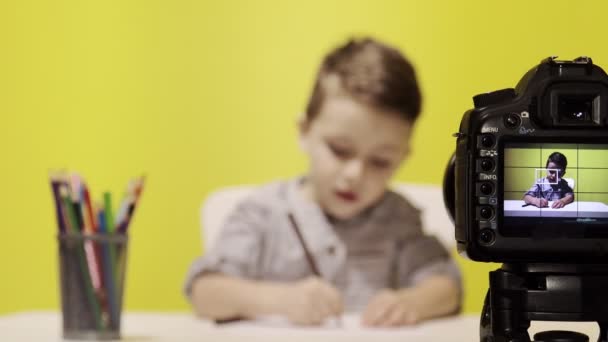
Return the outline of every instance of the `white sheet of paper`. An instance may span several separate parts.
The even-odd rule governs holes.
[[[215,326],[220,329],[229,329],[233,331],[246,331],[267,334],[280,334],[288,330],[292,333],[305,334],[318,334],[322,335],[335,334],[345,335],[354,334],[361,336],[361,334],[389,334],[394,335],[399,332],[403,333],[407,332],[407,336],[412,336],[423,335],[428,332],[429,326],[434,324],[434,322],[429,322],[418,325],[397,327],[370,327],[362,325],[360,315],[355,313],[349,313],[341,316],[340,323],[335,319],[330,319],[318,326],[302,326],[291,323],[285,318],[277,316],[271,316],[261,317],[255,320],[233,322]]]

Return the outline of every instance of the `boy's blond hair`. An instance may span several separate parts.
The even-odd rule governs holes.
[[[324,58],[317,75],[313,90],[306,109],[306,119],[313,120],[319,112],[325,98],[338,86],[338,89],[358,101],[374,106],[399,113],[401,117],[413,124],[421,111],[421,94],[413,67],[409,61],[396,49],[370,38],[366,38],[358,40],[353,39],[332,51]]]

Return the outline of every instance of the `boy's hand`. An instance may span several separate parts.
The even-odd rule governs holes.
[[[363,314],[362,323],[369,326],[396,326],[416,324],[419,320],[418,314],[416,306],[416,302],[410,292],[398,291],[385,289],[371,299],[366,308]]]
[[[307,325],[318,325],[324,322],[328,318],[340,315],[343,311],[343,304],[341,295],[337,289],[327,282],[317,277],[310,277],[285,287],[280,299],[281,311],[292,323]]]
[[[562,208],[566,205],[564,203],[561,199],[559,200],[555,200],[552,205],[552,208]]]
[[[548,207],[548,200],[547,200],[544,198],[540,197],[537,202],[537,206],[540,208]]]

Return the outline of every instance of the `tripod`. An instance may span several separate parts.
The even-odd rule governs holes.
[[[599,324],[600,332],[598,342],[608,342],[608,265],[572,265],[550,264],[520,264],[504,263],[500,269],[490,272],[490,287],[485,300],[480,323],[480,342],[528,342],[533,341],[554,342],[585,342],[590,340],[585,334],[568,331],[549,331],[536,334],[532,341],[527,330],[532,320],[555,321],[595,321]]]

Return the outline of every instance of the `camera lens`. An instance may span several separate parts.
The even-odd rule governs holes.
[[[490,183],[482,183],[480,186],[480,192],[485,195],[490,195],[493,191],[493,185]]]
[[[483,244],[488,245],[494,242],[495,235],[493,231],[489,229],[483,229],[480,233],[478,237],[479,241]]]
[[[493,215],[493,210],[491,207],[487,206],[480,208],[480,217],[484,219],[490,219]]]
[[[521,123],[521,119],[519,115],[515,113],[508,113],[504,118],[504,123],[507,128],[509,128],[513,129],[518,127]]]
[[[480,166],[483,171],[491,171],[494,167],[494,162],[490,159],[489,159],[485,158],[487,159],[482,159],[480,163]]]
[[[481,138],[481,145],[484,147],[489,148],[493,146],[495,142],[495,140],[493,136],[489,135],[483,135]]]

